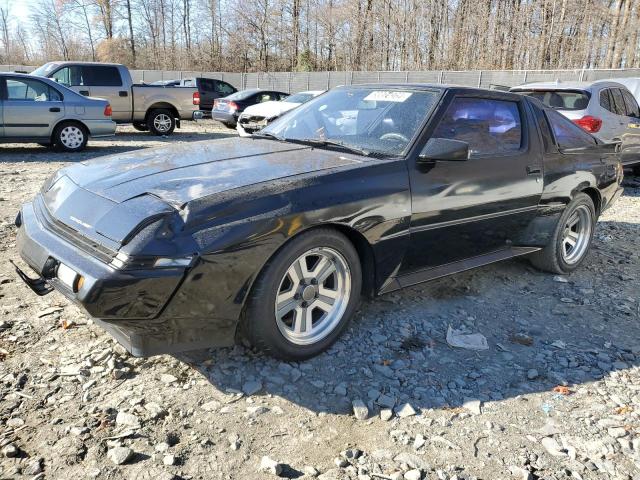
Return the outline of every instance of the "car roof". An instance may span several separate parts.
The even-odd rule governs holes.
[[[46,63],[50,64],[54,64],[58,66],[69,65],[80,65],[101,66],[110,66],[119,67],[123,66],[122,64],[114,63],[101,62],[79,61],[52,61]]]
[[[510,89],[511,91],[532,89],[547,90],[582,90],[587,91],[594,87],[619,87],[621,84],[611,80],[598,80],[593,82],[577,81],[572,81],[536,82],[519,85]]]
[[[382,89],[386,88],[395,89],[428,90],[450,91],[457,94],[473,94],[498,98],[514,100],[519,100],[523,97],[517,94],[499,90],[446,84],[414,83],[381,83],[379,84],[356,84],[348,86],[336,87],[339,88],[363,88]]]

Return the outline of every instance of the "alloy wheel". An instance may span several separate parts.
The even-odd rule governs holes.
[[[68,148],[73,150],[79,148],[83,144],[84,140],[84,133],[78,126],[70,125],[63,128],[60,133],[60,141],[64,147]]]
[[[592,215],[590,209],[585,205],[579,205],[569,217],[563,229],[561,240],[561,252],[563,260],[568,264],[574,264],[580,261],[586,252],[590,242],[592,227]]]
[[[167,115],[162,113],[155,116],[153,122],[155,127],[157,131],[162,132],[168,132],[171,127],[171,118]]]
[[[340,323],[348,304],[351,290],[351,272],[345,258],[335,249],[324,247],[318,247],[305,252],[290,265],[280,283],[275,300],[275,315],[277,325],[284,338],[297,345],[309,345],[320,341],[332,332]]]

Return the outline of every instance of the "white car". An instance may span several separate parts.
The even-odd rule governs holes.
[[[640,108],[633,94],[623,84],[609,80],[601,80],[594,82],[544,82],[527,84],[511,88],[510,91],[534,97],[556,110],[597,138],[605,142],[622,141],[622,161],[625,166],[634,165],[634,173],[640,171]]]
[[[272,121],[289,111],[325,92],[317,89],[316,91],[306,91],[294,94],[281,101],[270,101],[256,104],[246,108],[239,117],[236,128],[241,137],[246,137],[250,136],[257,131],[262,129]]]

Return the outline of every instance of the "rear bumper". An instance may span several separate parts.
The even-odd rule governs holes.
[[[118,270],[100,260],[82,252],[72,244],[47,229],[40,221],[32,203],[23,204],[18,220],[17,248],[23,260],[42,278],[37,281],[46,282],[72,301],[84,308],[97,323],[110,333],[134,355],[145,356],[200,348],[233,344],[235,333],[235,322],[190,317],[180,318],[163,318],[161,313],[182,282],[185,272],[185,268],[175,268],[144,270]],[[75,291],[56,276],[59,264],[65,264],[83,278],[83,284]]]
[[[116,129],[116,122],[109,120],[82,120],[89,130],[90,137],[104,137],[111,136],[115,135]]]
[[[211,115],[212,119],[227,124],[236,124],[237,118],[236,114],[232,113],[217,111],[212,109]]]

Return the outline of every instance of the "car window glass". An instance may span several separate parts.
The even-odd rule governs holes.
[[[610,91],[613,103],[615,106],[614,113],[619,115],[626,116],[626,108],[622,94],[621,90],[618,88],[611,88]]]
[[[231,94],[234,93],[235,89],[230,85],[225,82],[220,81],[216,81],[216,88],[218,92],[226,96]]]
[[[118,68],[111,66],[83,66],[82,69],[83,84],[86,86],[122,86],[122,80]]]
[[[462,97],[458,97],[453,100],[432,136],[436,138],[442,138],[453,139],[468,142],[471,154],[479,155],[510,152],[519,150],[522,142],[522,133],[520,113],[517,102],[500,100]]]
[[[640,117],[640,109],[637,102],[633,96],[629,91],[625,90],[621,90],[625,103],[627,116],[638,118]]]
[[[7,100],[30,101],[43,101],[60,100],[59,93],[50,88],[46,83],[35,80],[27,79],[13,79],[9,78],[6,80],[7,92]]]
[[[599,97],[600,106],[606,110],[612,113],[614,109],[611,103],[611,101],[609,91],[611,89],[605,89],[600,92]]]
[[[268,93],[264,93],[266,94],[261,94],[258,98],[258,103],[261,103],[269,101],[273,99],[273,95]]]
[[[555,139],[557,144],[560,149],[576,148],[594,145],[596,142],[594,138],[586,132],[562,115],[550,110],[546,110],[545,112]]]
[[[67,86],[71,86],[71,75],[69,67],[64,67],[54,73],[51,77],[52,79],[61,84]]]
[[[578,90],[574,91],[568,90],[517,90],[517,93],[526,95],[538,99],[546,105],[554,109],[567,110],[579,110],[586,109],[588,105],[590,97],[588,92]]]

